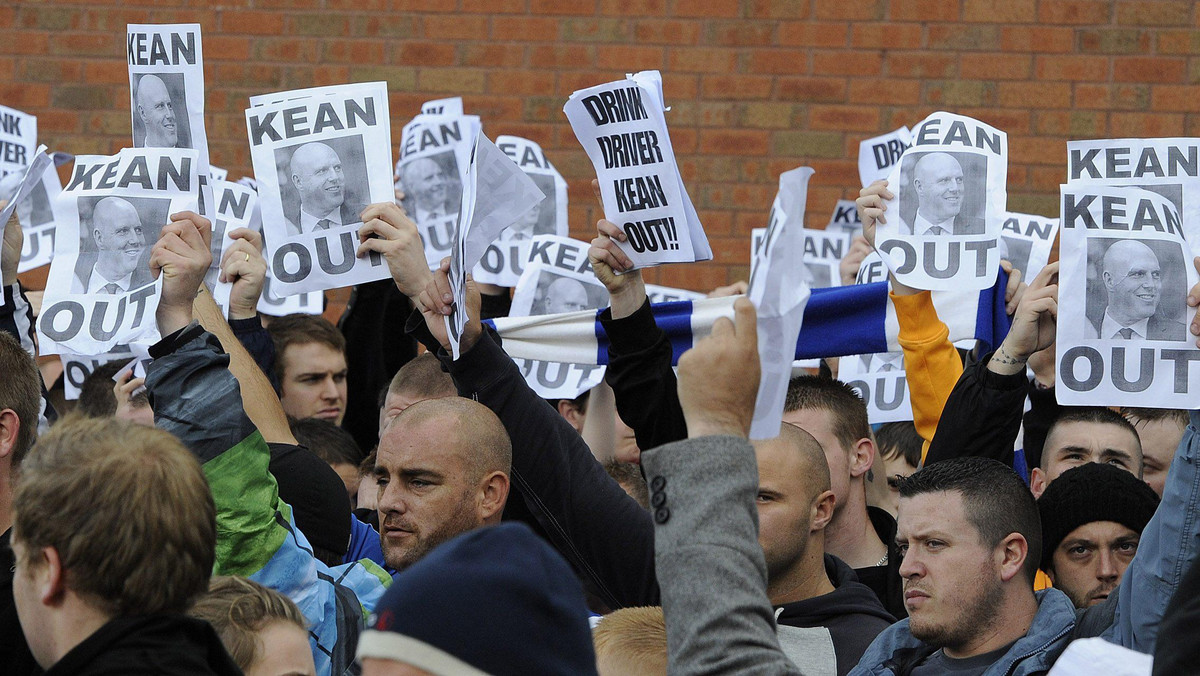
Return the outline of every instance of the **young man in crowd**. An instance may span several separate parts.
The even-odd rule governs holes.
[[[1132,424],[1137,433],[1143,455],[1143,480],[1161,497],[1167,477],[1167,471],[1188,424],[1188,415],[1186,411],[1175,409],[1162,409],[1125,407],[1120,410],[1121,415]]]
[[[434,355],[426,353],[416,357],[399,369],[382,395],[379,404],[379,434],[381,438],[387,426],[401,413],[411,405],[425,400],[452,397],[457,395],[452,379],[442,368],[440,363]]]
[[[339,331],[320,316],[294,314],[273,319],[268,328],[275,345],[277,374],[280,400],[286,413],[293,418],[300,419],[313,417],[340,424],[346,412],[347,390],[346,379],[347,371],[345,338]]]
[[[246,676],[317,676],[308,642],[307,622],[295,603],[282,594],[244,578],[219,576],[211,579],[208,590],[196,601],[188,612],[190,616],[207,622],[214,628],[229,654]]]

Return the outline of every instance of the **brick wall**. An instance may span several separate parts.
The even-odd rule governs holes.
[[[747,275],[749,229],[764,224],[779,172],[804,164],[816,168],[808,205],[810,226],[823,227],[836,199],[857,194],[857,143],[943,108],[980,118],[1010,133],[1009,208],[1051,215],[1057,212],[1057,186],[1064,179],[1065,140],[1084,137],[1200,135],[1200,13],[1190,0],[311,0],[128,0],[121,2],[31,2],[0,8],[0,102],[38,115],[42,139],[55,150],[109,153],[129,143],[130,124],[123,44],[126,22],[198,22],[203,25],[207,80],[207,125],[213,162],[239,175],[250,172],[244,120],[247,95],[275,90],[376,79],[388,80],[396,132],[426,98],[462,94],[468,111],[482,116],[488,135],[517,134],[539,141],[570,183],[572,235],[587,239],[597,214],[590,192],[591,167],[560,112],[570,92],[649,67],[663,70],[672,139],[685,179],[716,252],[715,262],[650,271],[649,280],[703,290]]]

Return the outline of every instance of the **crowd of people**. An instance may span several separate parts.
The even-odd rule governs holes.
[[[1155,674],[1190,673],[1200,653],[1195,627],[1200,611],[1200,411],[1060,407],[1054,393],[1059,264],[1051,263],[1027,281],[1006,261],[1004,304],[1012,326],[999,346],[957,350],[930,294],[890,279],[914,420],[873,427],[860,394],[839,379],[836,358],[789,382],[778,437],[749,441],[760,377],[756,308],[744,297],[681,357],[654,317],[642,275],[617,245],[627,235],[602,219],[589,249],[590,266],[611,300],[597,318],[610,342],[605,382],[577,399],[548,401],[535,394],[486,318],[505,314],[509,290],[466,283],[467,324],[454,360],[444,318],[453,312],[448,259],[431,267],[400,193],[395,202],[371,204],[342,218],[362,221],[359,253],[384,257],[392,278],[357,287],[338,327],[311,314],[266,318],[255,311],[267,276],[260,234],[236,229],[218,265],[233,285],[225,313],[202,284],[212,262],[210,220],[193,212],[174,213],[153,246],[146,275],[162,281],[156,319],[160,334],[144,379],[109,363],[90,373],[71,409],[53,402],[34,362],[33,311],[16,276],[22,233],[15,217],[6,227],[0,264],[5,289],[0,324],[0,658],[5,674],[733,674],[1042,674],[1072,651],[1102,651],[1111,665],[1137,665],[1153,654]],[[857,204],[863,227],[846,257],[851,281],[893,196],[882,180],[862,189]],[[148,129],[173,131],[173,112],[144,80],[136,101]],[[972,228],[928,207],[913,227],[938,234]],[[934,156],[920,177],[961,181],[962,169]],[[1190,338],[1200,346],[1200,284],[1188,294]],[[96,237],[118,236],[119,208],[105,219]]]

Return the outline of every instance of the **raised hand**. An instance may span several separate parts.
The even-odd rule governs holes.
[[[397,204],[385,202],[370,205],[360,214],[364,224],[358,231],[360,244],[355,254],[360,258],[374,252],[381,254],[387,263],[393,279],[401,293],[415,302],[432,277],[416,225]]]
[[[212,260],[209,244],[211,239],[211,221],[191,211],[186,211],[170,215],[171,222],[162,228],[159,238],[152,249],[150,259],[150,267],[155,280],[161,276],[163,281],[157,316],[160,333],[165,336],[184,327],[192,321],[192,305]]]
[[[756,309],[747,298],[739,298],[734,303],[735,319],[719,318],[714,324],[711,334],[681,356],[678,363],[678,389],[680,402],[690,438],[711,435],[731,435],[748,437],[753,417],[761,371],[758,352]]]
[[[238,228],[229,233],[233,241],[224,252],[220,267],[220,281],[232,283],[229,304],[229,319],[247,319],[257,316],[257,307],[264,286],[267,268],[266,262],[262,255],[262,238],[260,234],[249,228]]]

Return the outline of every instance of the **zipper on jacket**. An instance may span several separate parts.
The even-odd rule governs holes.
[[[1074,629],[1074,623],[1071,626],[1065,629],[1038,648],[1013,660],[1013,661],[1005,672],[1005,676],[1011,676],[1015,668],[1020,662],[1046,650],[1048,647],[1068,634]]]

